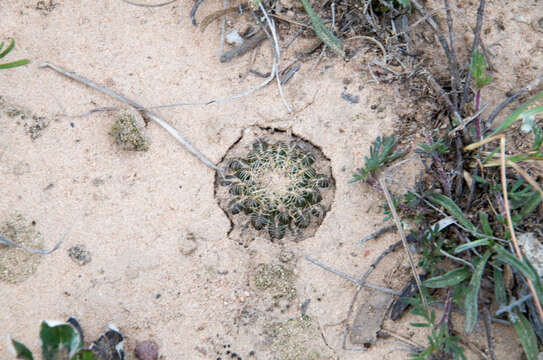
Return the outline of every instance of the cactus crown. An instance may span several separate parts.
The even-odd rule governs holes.
[[[294,232],[294,228],[303,229],[310,225],[312,217],[322,221],[327,209],[320,203],[322,199],[321,190],[330,186],[332,181],[328,176],[317,173],[313,166],[317,159],[313,152],[304,148],[296,141],[269,143],[262,139],[258,139],[252,143],[252,149],[245,158],[237,157],[228,161],[226,175],[219,185],[229,187],[230,200],[227,207],[228,214],[235,215],[243,213],[248,216],[250,225],[257,230],[267,231],[272,240],[283,238],[288,230]]]

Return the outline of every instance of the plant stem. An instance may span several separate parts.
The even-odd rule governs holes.
[[[477,116],[474,123],[475,123],[475,127],[477,139],[477,141],[480,141],[481,139],[481,127],[480,116],[481,115]],[[475,104],[475,112],[476,114],[479,110],[480,104],[480,97],[481,89],[478,89],[476,93]]]

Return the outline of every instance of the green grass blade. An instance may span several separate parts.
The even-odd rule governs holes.
[[[5,50],[0,53],[0,58],[3,58],[5,56],[14,48],[15,44],[15,40],[13,39],[11,39],[11,42]],[[2,44],[3,46],[3,43]]]
[[[505,249],[501,246],[496,244],[492,247],[498,254],[497,258],[498,260],[507,264],[515,268],[523,274],[523,276],[532,280],[538,273],[534,274],[533,270],[528,265],[521,261],[514,255],[510,252]]]
[[[499,306],[499,307],[503,306],[507,304],[507,293],[506,293],[502,270],[500,269],[496,266],[494,269],[494,292],[496,301]]]
[[[522,344],[527,360],[538,360],[538,352],[537,339],[534,331],[529,321],[519,312],[515,310],[515,314],[511,315],[510,319],[513,325]]]
[[[5,69],[12,68],[25,65],[31,62],[27,59],[23,59],[21,60],[20,60],[8,63],[0,64],[0,69]]]
[[[437,204],[445,208],[449,214],[455,217],[461,225],[462,225],[472,232],[476,232],[476,228],[465,216],[460,208],[455,204],[453,200],[444,195],[440,194],[431,194],[430,199]]]
[[[520,113],[520,117],[526,117],[536,115],[543,112],[543,106],[541,106],[525,111],[521,114]]]
[[[538,273],[525,256],[522,261],[520,260],[514,255],[499,245],[495,244],[493,248],[498,254],[498,260],[508,264],[516,269],[521,272],[523,276],[532,281],[536,294],[541,303],[543,301],[543,285]]]
[[[443,275],[431,278],[423,282],[423,286],[431,288],[441,288],[448,287],[456,285],[460,283],[470,276],[471,272],[468,267],[464,266],[451,271]]]
[[[485,234],[489,236],[493,236],[493,231],[489,223],[488,219],[488,215],[486,212],[482,212],[479,214],[480,222],[480,223]]]
[[[478,297],[482,275],[486,264],[492,253],[490,250],[487,250],[477,265],[473,274],[469,285],[469,289],[465,300],[466,322],[465,329],[466,327],[466,334],[470,334],[473,330],[478,318]]]
[[[528,202],[524,204],[520,212],[521,220],[525,219],[528,216],[539,207],[539,205],[541,202],[541,196],[538,192],[534,192],[532,196]]]
[[[11,339],[11,343],[15,351],[16,358],[19,359],[28,360],[32,360],[34,359],[31,351],[23,344],[15,340]],[[8,334],[8,338],[9,340],[9,336]]]
[[[346,57],[341,43],[330,30],[327,29],[313,9],[307,0],[301,0],[306,12],[311,20],[313,27],[318,37],[339,56]]]
[[[498,134],[512,125],[516,121],[521,118],[523,113],[525,112],[526,108],[539,99],[543,98],[543,91],[537,94],[520,106],[508,117],[506,119],[493,133],[489,135],[489,137],[494,136]]]
[[[70,360],[97,360],[97,358],[96,358],[91,350],[83,350],[79,352]]]
[[[455,254],[475,247],[482,246],[492,245],[493,242],[489,239],[481,239],[479,240],[474,241],[464,244],[457,246],[454,251]]]

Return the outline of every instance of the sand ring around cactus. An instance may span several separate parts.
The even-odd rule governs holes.
[[[238,239],[240,243],[246,244],[258,236],[267,238],[273,241],[291,240],[300,241],[313,236],[327,214],[330,210],[335,191],[335,184],[331,171],[330,162],[318,147],[295,135],[290,135],[281,130],[252,127],[245,130],[242,137],[229,149],[219,166],[225,170],[225,178],[216,177],[215,192],[220,206],[232,222],[232,228],[229,234],[232,238]]]

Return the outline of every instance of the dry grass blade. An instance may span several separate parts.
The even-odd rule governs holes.
[[[385,195],[387,202],[392,214],[395,223],[397,227],[401,237],[402,243],[407,254],[414,278],[416,282],[423,305],[428,314],[428,317],[430,317],[430,313],[427,301],[422,289],[422,283],[419,275],[417,271],[416,265],[408,245],[407,240],[393,202],[390,194],[387,188],[386,183],[384,178],[381,178],[379,181],[381,187]]]
[[[504,205],[508,227],[511,235],[511,239],[518,259],[522,260],[522,255],[516,238],[510,211],[507,188],[506,169],[505,146],[505,138],[502,134],[500,137],[501,169],[501,178],[503,195],[504,201]],[[533,300],[538,312],[540,318],[543,322],[543,309],[540,302],[532,282],[529,278],[526,278],[527,283],[533,296]]]

